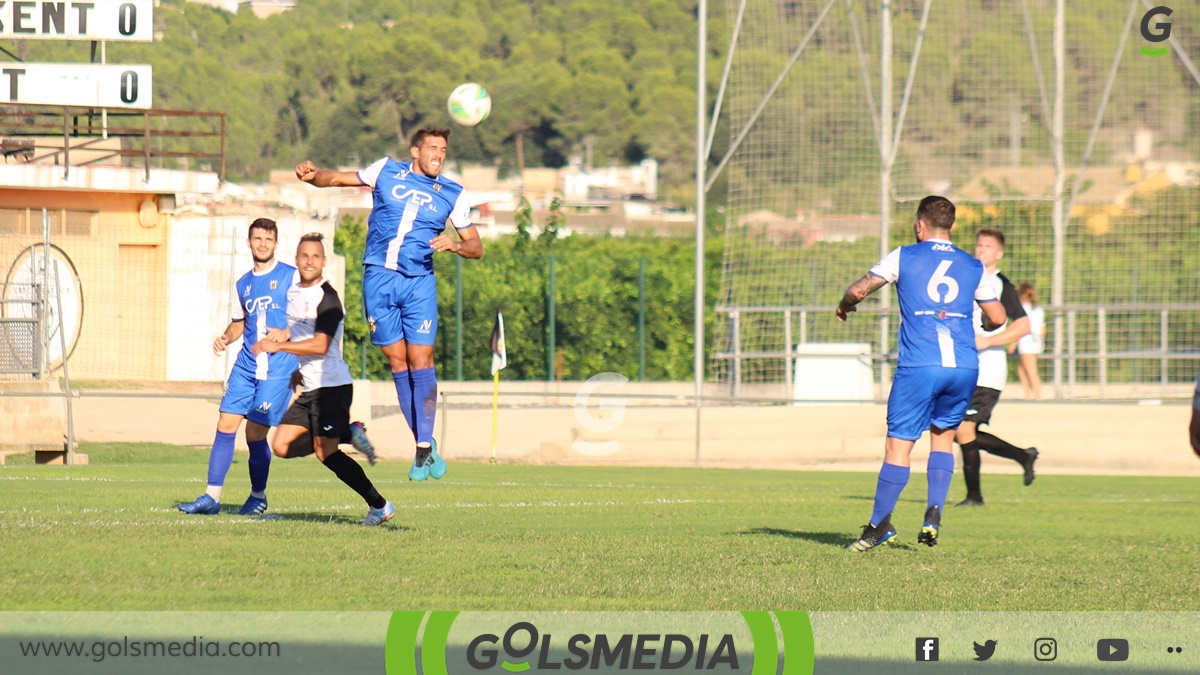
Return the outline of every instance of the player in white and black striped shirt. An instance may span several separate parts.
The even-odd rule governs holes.
[[[981,490],[981,450],[1020,463],[1023,469],[1025,486],[1034,481],[1034,463],[1039,455],[1036,448],[1020,448],[992,434],[978,430],[979,426],[989,423],[994,408],[1006,383],[1008,367],[1006,345],[1030,333],[1030,323],[1013,284],[999,272],[998,263],[1004,257],[1004,232],[991,228],[982,228],[976,234],[975,256],[985,266],[984,283],[991,284],[1005,309],[1008,320],[1007,325],[991,331],[982,330],[980,310],[976,308],[974,322],[979,363],[979,377],[970,405],[956,433],[955,440],[959,443],[963,458],[963,474],[967,489],[966,498],[956,506],[982,506],[984,502]]]
[[[304,392],[288,409],[274,436],[272,448],[277,457],[288,458],[315,453],[320,461],[365,500],[370,508],[363,525],[378,525],[392,518],[395,511],[393,505],[379,494],[359,464],[337,448],[343,438],[347,438],[374,463],[374,453],[360,423],[350,423],[350,408],[353,396],[352,376],[341,355],[341,341],[344,325],[344,311],[338,294],[322,276],[326,259],[322,234],[312,233],[303,236],[298,247],[296,261],[300,279],[288,291],[287,317],[291,337],[289,342],[260,342],[262,351],[284,351],[298,356]]]

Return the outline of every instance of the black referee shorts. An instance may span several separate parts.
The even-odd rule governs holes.
[[[977,387],[974,391],[972,398],[965,415],[962,421],[973,422],[978,426],[988,423],[993,410],[1002,394],[1000,390],[984,387]]]
[[[307,428],[314,437],[343,438],[347,434],[350,421],[350,411],[353,395],[353,384],[331,387],[324,387],[305,392],[290,406],[284,415],[281,424],[301,426]]]

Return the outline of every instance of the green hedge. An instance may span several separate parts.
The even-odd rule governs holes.
[[[635,381],[638,377],[638,260],[645,258],[645,380],[689,380],[693,374],[694,244],[691,240],[644,237],[592,237],[570,236],[554,240],[536,239],[520,234],[485,240],[485,254],[481,260],[462,260],[463,298],[463,379],[470,380],[490,379],[490,339],[497,309],[503,309],[509,364],[502,377],[508,380],[548,380],[547,306],[550,256],[554,257],[555,275],[557,377],[569,380],[586,379],[600,372],[618,372]],[[361,349],[369,334],[362,310],[360,261],[366,226],[361,220],[347,217],[339,224],[334,250],[347,258],[345,305],[347,311],[345,353],[355,375],[359,375]],[[456,377],[456,255],[436,255],[435,262],[439,301],[439,329],[435,352],[440,379],[450,380]],[[711,237],[706,258],[706,340],[711,341],[721,261],[721,238]],[[367,376],[372,379],[389,379],[389,368],[379,349],[367,346]]]

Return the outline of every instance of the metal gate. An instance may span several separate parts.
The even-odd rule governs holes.
[[[41,286],[33,284],[0,283],[0,374],[26,374],[36,377],[43,373],[43,334],[42,327],[43,307]]]

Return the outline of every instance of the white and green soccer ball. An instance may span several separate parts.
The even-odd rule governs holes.
[[[476,83],[464,83],[455,88],[449,97],[447,105],[449,113],[453,121],[460,125],[467,126],[474,126],[485,120],[491,111],[491,98],[485,87]]]

